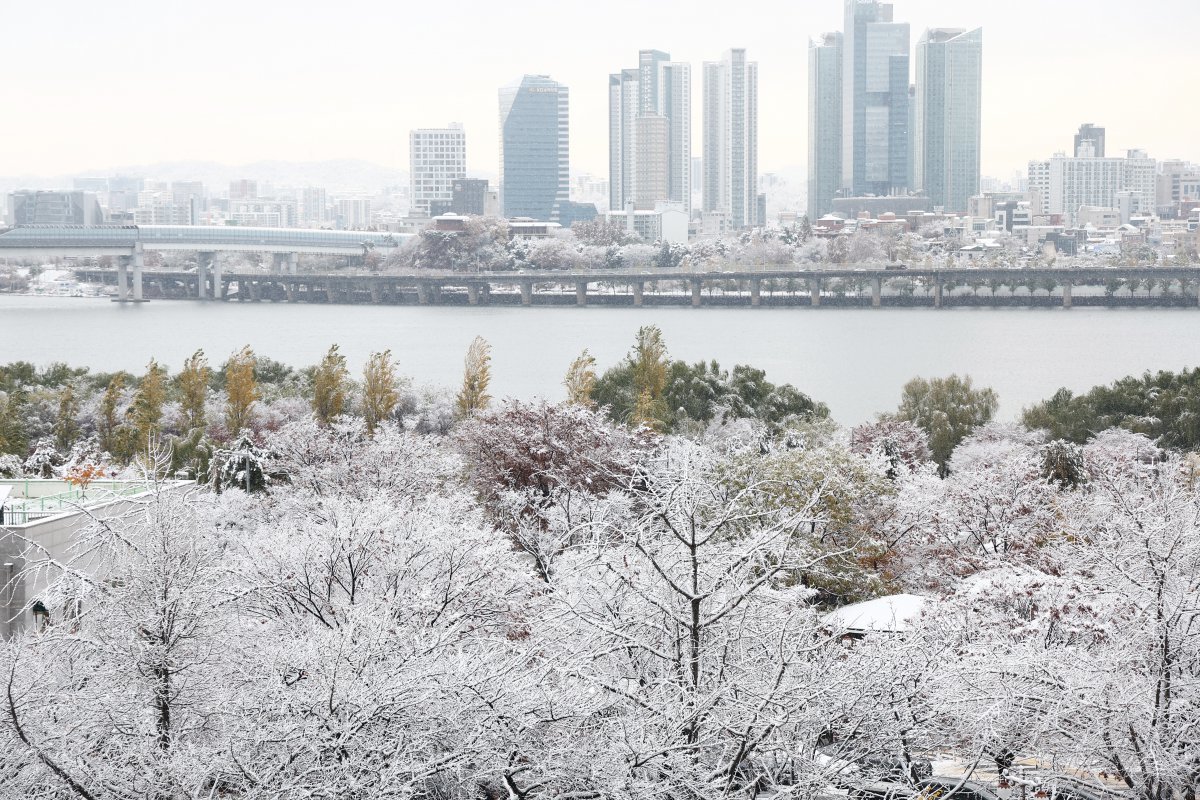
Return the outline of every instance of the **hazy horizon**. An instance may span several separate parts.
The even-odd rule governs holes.
[[[157,3],[131,0],[119,16],[108,7],[71,1],[23,8],[24,26],[9,26],[2,40],[13,65],[37,65],[16,71],[6,93],[10,124],[0,156],[0,175],[60,175],[156,162],[205,161],[237,165],[265,160],[304,161],[358,159],[407,170],[409,129],[463,122],[468,135],[468,169],[479,174],[497,172],[497,88],[523,73],[547,73],[571,89],[571,170],[607,175],[607,74],[636,64],[638,49],[659,48],[693,64],[693,107],[698,117],[701,103],[700,63],[742,46],[760,65],[760,172],[806,164],[807,157],[807,48],[810,37],[843,26],[839,0],[730,14],[728,6],[705,0],[688,11],[617,0],[581,25],[567,27],[561,5],[540,0],[498,6],[474,0],[458,3],[452,16],[432,6],[395,7],[359,0],[342,3],[334,16],[308,0],[286,8],[221,0],[163,15]],[[895,20],[910,22],[913,44],[927,27],[984,27],[983,174],[1007,178],[1029,160],[1070,149],[1072,132],[1084,121],[1106,126],[1110,154],[1137,146],[1156,158],[1200,159],[1194,136],[1200,112],[1183,87],[1199,63],[1194,44],[1200,6],[1183,0],[1152,0],[1135,8],[1109,1],[1051,4],[1022,0],[1004,5],[936,0],[895,0]],[[700,126],[694,126],[693,147],[700,151]]]

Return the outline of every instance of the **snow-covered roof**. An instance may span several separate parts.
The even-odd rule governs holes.
[[[834,631],[844,631],[850,633],[883,632],[903,632],[910,629],[913,621],[920,616],[928,601],[926,597],[909,594],[897,594],[845,606],[826,615],[823,620],[826,627]]]

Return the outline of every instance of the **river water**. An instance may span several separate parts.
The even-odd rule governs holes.
[[[1200,309],[919,309],[691,308],[449,307],[250,304],[156,301],[139,305],[116,304],[106,299],[0,295],[0,361],[64,362],[101,371],[125,369],[139,374],[152,356],[176,371],[187,356],[202,347],[214,364],[248,343],[260,354],[297,367],[316,363],[332,342],[339,344],[356,375],[371,352],[391,348],[402,372],[418,383],[457,387],[467,346],[479,334],[493,345],[493,396],[562,398],[561,378],[572,359],[587,346],[603,369],[616,363],[628,351],[638,326],[656,323],[664,332],[672,357],[688,360],[716,359],[726,368],[742,362],[764,369],[772,382],[788,382],[829,405],[839,423],[856,424],[897,406],[902,385],[912,377],[964,373],[999,392],[1002,418],[1015,419],[1022,408],[1047,397],[1062,385],[1077,391],[1130,374],[1200,365]]]

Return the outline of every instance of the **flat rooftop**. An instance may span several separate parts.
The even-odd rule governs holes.
[[[13,480],[0,480],[0,525],[7,527],[17,527],[64,514],[74,513],[83,509],[103,505],[124,497],[129,497],[150,491],[155,486],[151,482],[110,480],[93,481],[85,487],[59,479],[17,479]]]

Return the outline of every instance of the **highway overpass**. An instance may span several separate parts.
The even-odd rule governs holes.
[[[56,258],[115,257],[119,300],[142,301],[143,295],[144,252],[149,251],[185,251],[197,253],[197,270],[203,283],[212,272],[212,282],[218,292],[222,282],[216,254],[226,252],[271,254],[280,272],[296,273],[299,254],[361,256],[372,250],[385,257],[400,246],[411,235],[375,232],[230,226],[72,226],[32,225],[13,228],[0,234],[0,258],[26,259],[37,258]]]

